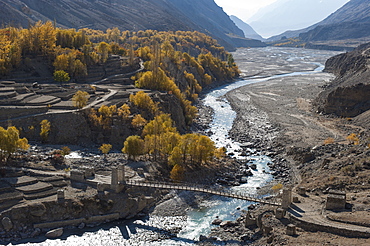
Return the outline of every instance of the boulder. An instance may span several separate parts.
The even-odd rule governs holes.
[[[39,228],[35,228],[35,230],[31,233],[31,237],[33,238],[39,236],[41,233],[41,229]]]
[[[214,221],[210,224],[215,225],[220,225],[223,221],[220,219],[217,219],[213,220]]]
[[[245,175],[248,177],[253,176],[253,173],[249,170],[248,170],[244,172],[244,176]]]
[[[86,224],[85,226],[85,223],[82,222],[78,227],[78,229],[82,229],[85,228]]]
[[[220,223],[220,227],[230,227],[235,226],[238,224],[236,222],[232,221],[224,221]]]
[[[199,236],[199,241],[206,241],[208,238],[206,236],[202,235]]]
[[[246,177],[241,177],[239,181],[239,183],[243,184],[248,183],[248,178]]]
[[[252,236],[248,234],[244,235],[240,237],[241,241],[245,241],[244,242],[248,241],[252,239]]]
[[[40,203],[37,203],[29,205],[29,208],[30,214],[34,216],[39,217],[43,216],[46,212],[46,208],[44,204]]]
[[[12,229],[13,228],[13,224],[9,217],[4,217],[1,222],[2,222],[2,224],[5,230],[8,231]]]
[[[56,228],[58,229],[51,230],[46,233],[45,236],[50,239],[53,239],[61,237],[64,231],[63,228]]]

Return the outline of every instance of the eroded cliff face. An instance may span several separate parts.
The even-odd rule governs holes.
[[[337,77],[332,81],[318,97],[315,103],[319,112],[327,114],[334,114],[343,117],[355,117],[369,110],[370,110],[370,71],[369,67],[370,63],[370,43],[358,47],[357,49],[351,52],[338,55],[329,59],[326,63],[325,71],[334,73]]]
[[[333,114],[344,117],[354,117],[370,109],[370,85],[366,85],[361,83],[350,87],[339,87],[330,92],[324,101],[324,105],[319,106],[319,110],[328,114]]]

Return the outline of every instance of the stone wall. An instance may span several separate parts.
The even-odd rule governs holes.
[[[314,232],[319,231],[326,232],[343,236],[355,238],[354,237],[366,238],[370,238],[370,233],[366,232],[356,231],[348,229],[334,227],[326,225],[316,224],[306,221],[296,217],[289,214],[289,219],[294,222],[298,226],[308,231],[310,231]]]
[[[0,120],[8,120],[9,116],[10,116],[13,118],[15,118],[29,115],[38,114],[44,113],[48,111],[48,108],[45,106],[36,107],[18,106],[20,107],[2,106],[4,107],[0,107]]]
[[[4,221],[0,225],[0,234],[5,237],[19,234],[23,234],[25,238],[30,237],[36,232],[46,231],[57,228],[69,226],[78,226],[81,224],[92,225],[92,226],[109,221],[120,219],[130,219],[134,217],[139,213],[144,212],[154,205],[157,200],[161,197],[162,193],[158,191],[148,188],[130,188],[119,193],[109,190],[101,194],[89,197],[80,198],[80,199],[68,197],[61,200],[38,202],[36,201],[31,204],[25,204],[0,212],[0,221]],[[28,228],[24,232],[23,228]]]
[[[31,117],[27,117],[18,119],[13,119],[11,124],[18,128],[22,128],[22,137],[25,137],[29,140],[41,141],[40,134],[40,122],[45,119],[51,123],[51,130],[48,138],[48,142],[55,144],[66,144],[83,145],[88,145],[92,143],[91,138],[91,131],[85,119],[82,114],[76,113],[61,113],[59,114],[50,114],[36,115]],[[1,126],[6,127],[8,123],[5,121],[1,123]]]

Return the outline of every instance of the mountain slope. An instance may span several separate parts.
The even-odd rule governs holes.
[[[370,37],[370,2],[367,0],[352,0],[346,4],[328,17],[322,21],[305,29],[298,30],[293,32],[286,32],[280,35],[271,38],[268,40],[278,40],[282,37],[296,37],[300,36],[302,40],[307,42],[314,41],[343,40],[348,39],[357,39]]]
[[[56,20],[59,26],[79,28],[86,27],[98,29],[107,29],[113,25],[121,28],[128,29],[156,28],[167,29],[161,24],[164,22],[168,23],[167,28],[179,27],[184,28],[188,26],[181,22],[170,13],[170,9],[160,9],[157,3],[160,1],[149,1],[141,0],[137,1],[131,0],[99,1],[91,1],[79,0],[75,1],[69,0],[58,0],[54,1],[42,0],[35,1],[31,0],[5,0],[1,3],[6,5],[15,12],[21,13],[21,19],[14,19],[4,15],[0,17],[2,22],[17,24],[23,24],[25,19],[31,23],[41,20]],[[125,15],[124,22],[121,18]],[[164,20],[159,20],[161,18]]]
[[[235,36],[240,36],[243,34],[223,11],[222,9],[215,4],[213,0],[185,0],[181,1],[175,0],[57,0],[53,1],[47,0],[2,0],[0,3],[0,22],[4,24],[10,24],[18,26],[28,27],[29,23],[34,23],[39,20],[45,21],[49,20],[53,21],[55,20],[58,26],[69,28],[81,28],[86,27],[94,29],[106,30],[108,28],[117,27],[123,30],[142,30],[153,29],[162,31],[195,30],[208,34],[215,38],[224,46],[230,50],[237,46],[240,46],[240,40],[235,40],[227,35],[231,33]],[[243,46],[249,46],[246,40]]]
[[[233,45],[236,47],[258,47],[266,45],[255,40],[248,40],[243,38],[244,36],[243,31],[239,29],[226,13],[213,0],[166,0],[167,4],[173,6],[190,20],[198,26],[199,26],[201,31],[217,38],[222,46],[228,47],[228,43]]]
[[[260,40],[264,40],[251,26],[244,22],[242,20],[235,16],[231,15],[230,18],[236,25],[239,28],[244,32],[244,36],[247,38],[255,39]]]
[[[330,14],[345,4],[349,0],[279,0],[274,3],[262,9],[248,20],[249,24],[260,34],[263,36],[271,36],[289,30],[295,30],[307,27],[322,20]]]
[[[369,22],[370,20],[370,2],[367,0],[352,0],[349,2],[318,24],[321,25],[326,25],[347,22]]]
[[[336,40],[355,39],[367,37],[370,37],[370,2],[367,0],[352,0],[340,9],[321,22],[317,24],[315,28],[305,33],[300,34],[301,39],[305,41],[317,41]]]

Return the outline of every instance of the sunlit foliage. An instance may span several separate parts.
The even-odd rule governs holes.
[[[112,149],[112,145],[110,144],[102,144],[99,148],[100,151],[105,155],[107,155],[110,151]]]
[[[54,72],[53,76],[55,81],[58,82],[62,83],[64,82],[68,82],[70,79],[69,74],[66,72],[62,70],[58,70]]]
[[[120,108],[118,108],[117,112],[119,117],[120,117],[125,120],[127,120],[131,114],[130,108],[127,104],[123,104]]]
[[[148,94],[143,91],[140,91],[135,94],[136,95],[132,94],[130,96],[130,102],[131,102],[138,107],[144,110],[153,115],[155,115],[158,113],[159,113],[158,103],[155,103]]]
[[[40,132],[40,136],[43,142],[46,142],[48,139],[49,134],[51,130],[51,124],[48,120],[44,119],[45,120],[42,120],[40,124],[41,128]]]
[[[349,137],[348,135],[346,139],[348,140],[350,144],[357,145],[361,144],[360,143],[360,140],[357,134],[353,133],[349,135]]]
[[[16,127],[12,126],[5,129],[2,127],[0,127],[0,163],[5,163],[8,161],[12,154],[13,154],[20,150],[27,150],[29,147],[28,140],[25,138],[20,138],[19,134],[19,130]]]
[[[88,101],[90,97],[89,93],[84,91],[77,91],[73,96],[72,98],[73,106],[79,109],[81,109],[86,106]]]
[[[142,114],[138,114],[134,116],[131,123],[133,127],[137,128],[141,128],[145,126],[147,124],[147,120],[140,115]]]
[[[143,154],[144,154],[144,141],[139,137],[141,136],[129,136],[124,143],[124,146],[122,150],[123,153],[128,154],[129,158],[135,160],[136,158],[137,157]]]

